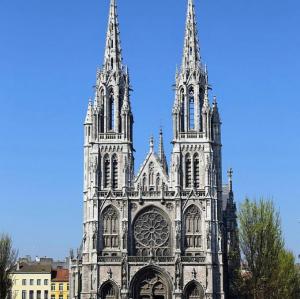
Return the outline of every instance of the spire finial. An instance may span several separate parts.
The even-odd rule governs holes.
[[[150,152],[154,152],[154,139],[153,135],[151,135],[150,140]]]
[[[227,172],[229,184],[229,192],[232,192],[233,190],[233,186],[232,182],[233,176],[233,170],[231,167]]]
[[[159,140],[159,158],[162,164],[163,168],[167,173],[168,171],[168,167],[166,157],[164,150],[163,133],[162,127],[160,127]]]
[[[104,63],[106,70],[112,70],[121,69],[122,65],[121,45],[120,38],[119,24],[118,22],[117,9],[116,0],[111,0],[110,3],[110,7],[108,25],[106,41],[106,46],[105,50]]]
[[[184,47],[182,65],[182,69],[185,69],[196,68],[200,62],[201,58],[200,57],[200,52],[198,40],[197,25],[196,21],[195,10],[193,2],[193,0],[189,0],[188,3],[187,15],[186,24],[185,34]]]

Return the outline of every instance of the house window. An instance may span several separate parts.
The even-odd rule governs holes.
[[[37,293],[37,299],[41,299],[41,290],[38,290]]]
[[[26,279],[22,279],[22,285],[25,286],[26,284]]]
[[[48,299],[48,290],[45,290],[44,293],[44,299]]]
[[[37,285],[41,285],[41,279],[37,279]]]
[[[26,299],[26,291],[24,289],[22,292],[22,299]]]
[[[51,285],[51,290],[54,291],[55,291],[55,284],[53,282]]]
[[[29,292],[29,299],[34,299],[34,292],[35,291],[31,290]]]
[[[44,279],[44,285],[48,285],[48,279]]]
[[[63,284],[61,282],[59,285],[59,291],[63,291]]]
[[[34,280],[32,279],[30,279],[30,285],[34,285]]]

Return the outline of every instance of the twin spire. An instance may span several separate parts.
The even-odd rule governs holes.
[[[108,26],[107,32],[105,53],[104,58],[104,66],[106,70],[120,70],[122,67],[122,50],[121,46],[119,25],[118,20],[117,7],[116,0],[110,0],[110,8]],[[184,45],[182,64],[182,69],[195,69],[199,64],[201,60],[200,53],[198,38],[196,17],[195,13],[195,9],[194,5],[193,0],[188,0],[188,4],[186,22]]]

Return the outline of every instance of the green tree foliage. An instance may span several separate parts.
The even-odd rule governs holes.
[[[244,281],[241,285],[241,292],[244,298],[251,299],[275,299],[283,298],[296,299],[299,283],[299,275],[296,270],[294,258],[292,254],[284,249],[284,245],[279,214],[275,209],[272,201],[262,199],[258,201],[251,201],[247,198],[240,208],[239,217],[240,229],[239,233],[242,258],[245,268],[243,273]]]
[[[0,235],[0,299],[6,299],[11,289],[12,285],[11,277],[11,273],[16,262],[17,257],[17,253],[12,247],[12,241],[10,237],[6,235],[2,235],[1,237]]]

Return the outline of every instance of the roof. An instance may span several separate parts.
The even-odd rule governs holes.
[[[58,268],[57,270],[53,270],[52,273],[51,281],[54,282],[68,282],[69,280],[69,270],[67,269]]]
[[[19,265],[18,264],[13,272],[13,273],[17,274],[18,273],[39,273],[50,274],[51,272],[51,265],[49,264],[34,263],[30,264],[21,262]]]

